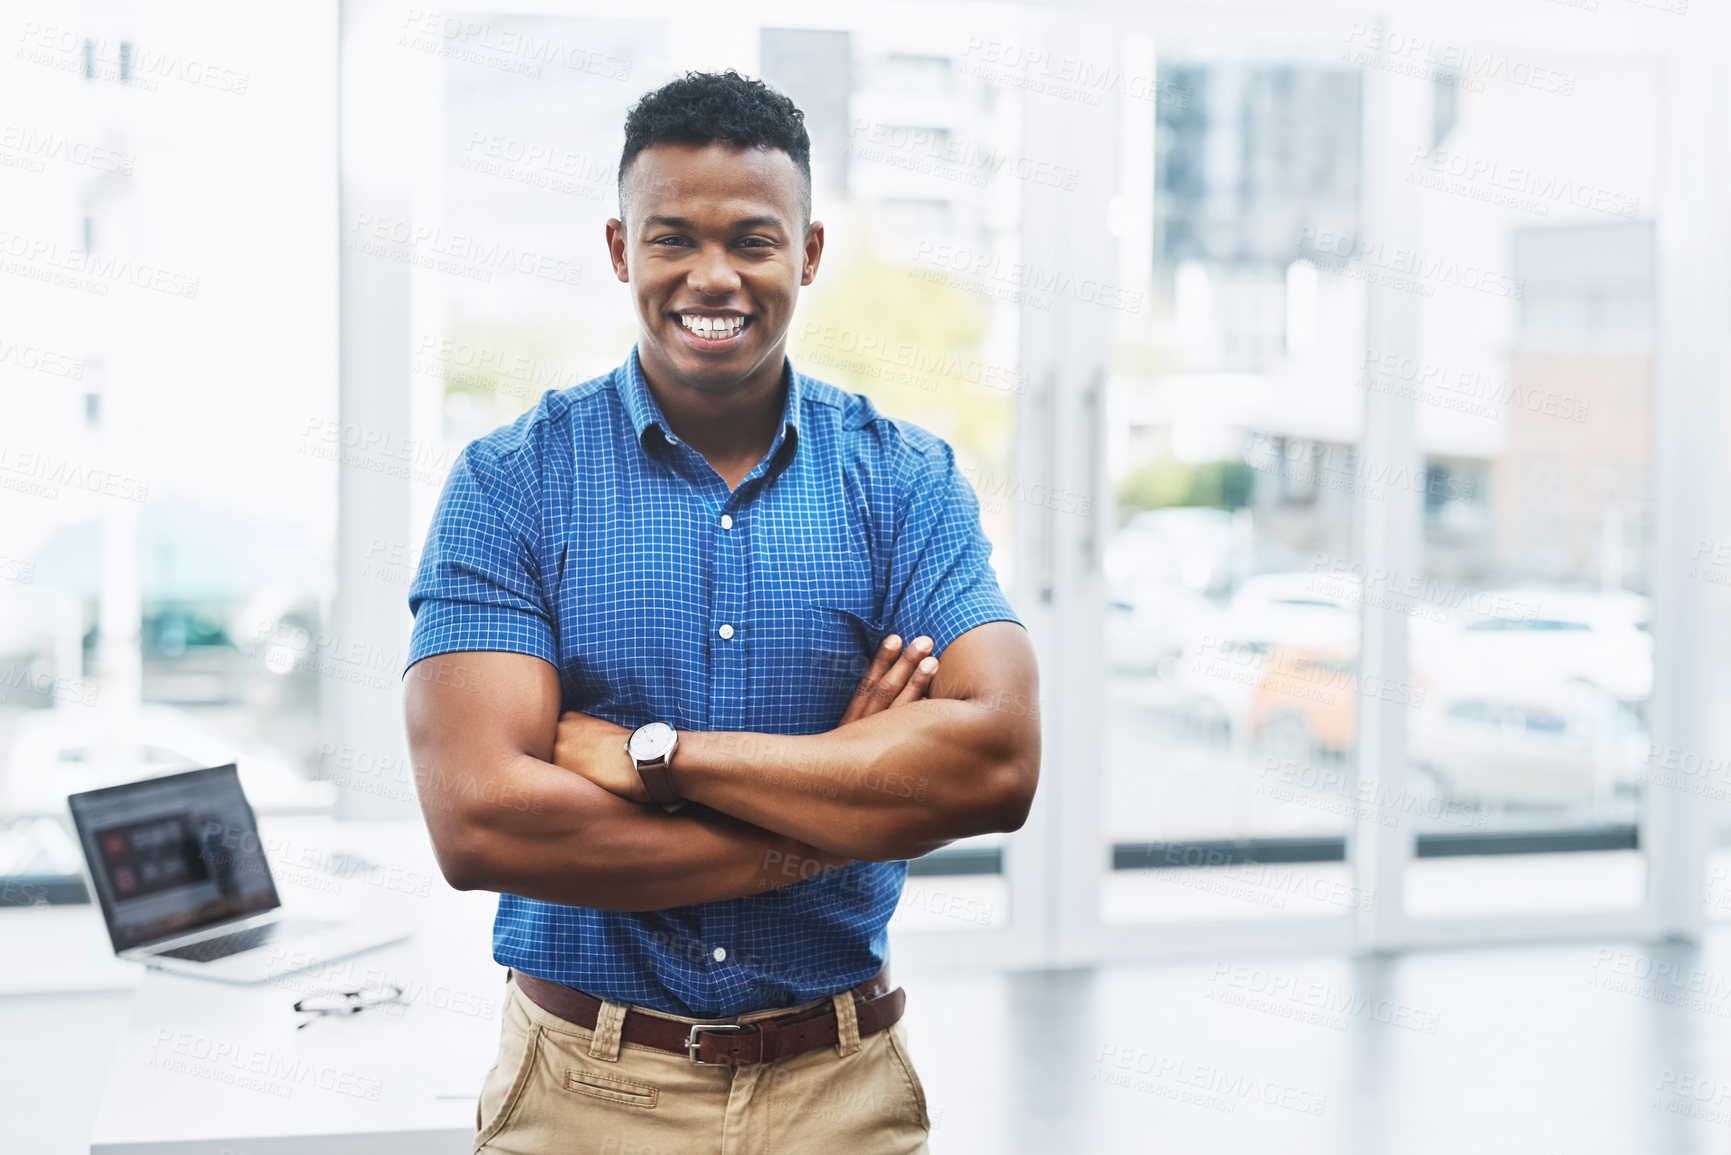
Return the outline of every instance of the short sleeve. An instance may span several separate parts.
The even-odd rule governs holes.
[[[456,460],[438,502],[409,595],[409,606],[414,618],[407,665],[444,652],[501,651],[535,656],[557,666],[556,636],[531,543],[536,522],[530,511],[533,497],[516,484],[487,483],[486,457],[478,469],[473,445]]]
[[[987,621],[1010,621],[1021,624],[1002,591],[990,562],[991,546],[981,527],[977,495],[959,469],[950,446],[935,439],[929,449],[912,457],[916,464],[902,480],[908,491],[892,549],[885,618],[889,629],[907,639],[924,634],[933,639],[933,652],[939,654],[956,638]]]

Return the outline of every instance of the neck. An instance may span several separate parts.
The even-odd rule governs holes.
[[[701,454],[733,489],[768,450],[774,440],[785,406],[786,389],[785,352],[765,361],[764,366],[730,387],[705,389],[692,386],[640,351],[639,363],[648,388],[667,421],[672,433]]]

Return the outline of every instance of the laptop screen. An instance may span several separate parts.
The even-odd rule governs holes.
[[[117,952],[171,938],[228,920],[272,909],[280,904],[257,831],[254,816],[232,764],[70,795],[69,804],[113,944]]]

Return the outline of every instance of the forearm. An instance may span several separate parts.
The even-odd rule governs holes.
[[[488,772],[489,791],[464,790],[460,780],[440,782],[438,775],[421,772],[422,803],[445,876],[462,889],[484,889],[594,909],[652,910],[757,894],[845,864],[850,860],[724,814],[691,807],[674,814],[625,800],[545,761],[523,754]]]
[[[917,857],[963,836],[1018,828],[1025,818],[1038,769],[1037,736],[1028,702],[1018,712],[1002,700],[932,699],[878,713],[815,736],[787,736],[724,732],[682,734],[674,765],[679,788],[686,797],[750,823],[837,854],[860,859],[885,860]]]

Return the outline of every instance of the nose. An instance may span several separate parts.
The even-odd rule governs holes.
[[[688,275],[688,283],[692,290],[700,295],[710,297],[724,297],[732,293],[740,287],[741,281],[731,263],[726,245],[705,245],[701,249]]]

